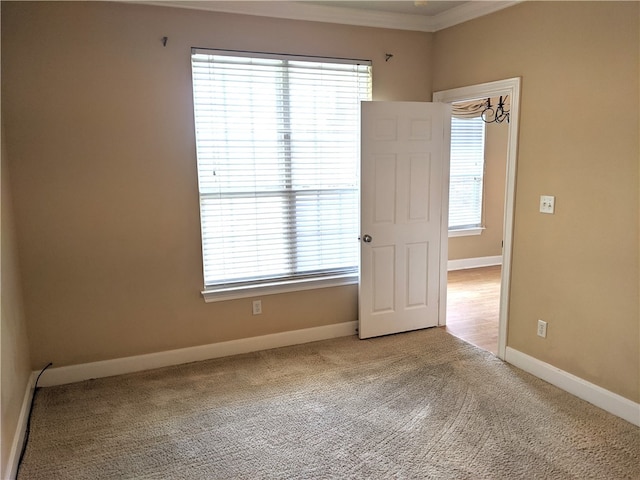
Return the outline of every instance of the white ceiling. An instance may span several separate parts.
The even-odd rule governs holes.
[[[351,8],[365,10],[404,14],[428,16],[434,16],[442,13],[452,8],[470,2],[466,1],[440,1],[436,0],[422,1],[326,1],[322,0],[318,1],[310,1],[302,0],[302,2],[321,5],[345,8]]]
[[[332,7],[349,8],[354,8],[362,10],[371,10],[379,12],[400,13],[411,15],[419,15],[431,17],[439,14],[468,2],[469,1],[451,1],[447,2],[437,1],[423,1],[407,2],[398,0],[389,2],[381,1],[372,1],[362,0],[346,2],[337,2],[321,0],[317,1],[310,1],[302,0],[302,2]]]
[[[165,0],[133,0],[133,3],[140,3],[183,8],[302,20],[429,32],[434,32],[511,6],[524,0],[507,0],[439,1],[435,0],[423,1],[275,1],[268,0],[256,1],[235,0],[227,1],[204,0],[198,1]]]

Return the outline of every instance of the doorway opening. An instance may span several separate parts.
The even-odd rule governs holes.
[[[457,287],[453,287],[449,293],[442,292],[439,322],[439,326],[445,326],[450,314],[452,322],[451,328],[455,329],[456,317],[461,315],[470,319],[475,315],[489,317],[496,314],[489,309],[483,312],[482,288],[473,295],[467,294],[467,306],[474,309],[461,314],[452,307],[449,313],[447,295],[454,297],[461,295],[457,292],[466,282],[485,284],[484,289],[488,302],[495,301],[495,295],[499,298],[497,306],[497,344],[494,352],[499,358],[504,359],[506,350],[507,331],[513,231],[513,220],[515,197],[515,179],[520,93],[520,78],[510,79],[437,92],[433,96],[433,101],[451,104],[491,98],[498,96],[509,96],[511,112],[507,135],[506,164],[504,187],[504,207],[502,213],[503,219],[502,248],[497,258],[500,265],[499,271],[466,271],[451,276],[458,277]],[[442,247],[441,258],[441,265],[449,265],[449,245]],[[448,180],[443,189],[443,205],[447,206],[447,213],[449,202],[449,185]],[[500,276],[499,286],[495,280],[496,273]],[[449,172],[450,164],[444,167]],[[493,276],[493,283],[489,280]]]
[[[510,112],[509,96],[453,103],[451,136],[448,245],[447,320],[446,328],[448,332],[497,356],[498,340],[500,283],[502,258],[503,222],[507,145],[509,125],[508,121],[494,121],[508,118],[506,113],[501,117],[483,117],[483,112],[492,113],[494,108],[488,105],[503,105],[503,112]]]
[[[446,331],[465,341],[494,354],[498,355],[499,310],[501,282],[501,265],[495,265],[470,269],[454,270],[448,272],[447,297],[447,316]]]

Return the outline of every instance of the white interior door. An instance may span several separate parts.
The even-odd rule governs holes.
[[[446,215],[441,215],[446,203],[443,194],[444,182],[448,182],[448,172],[443,172],[443,165],[448,166],[450,121],[450,105],[419,102],[363,102],[361,120],[361,250],[359,307],[359,337],[366,338],[430,327],[438,325],[440,296],[446,292],[446,277],[442,275],[443,268],[446,275],[446,238],[442,233],[447,227]],[[443,277],[445,292],[441,291]]]

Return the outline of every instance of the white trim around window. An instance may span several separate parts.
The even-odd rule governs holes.
[[[454,229],[448,231],[448,236],[449,238],[469,236],[474,236],[481,235],[485,228],[483,227],[476,227],[478,228],[460,229]]]
[[[312,278],[312,279],[274,282],[258,285],[248,285],[233,287],[205,290],[201,292],[206,303],[246,298],[269,295],[324,288],[358,284],[359,279],[358,275],[338,275],[320,279]]]

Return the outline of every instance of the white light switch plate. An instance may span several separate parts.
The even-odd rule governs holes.
[[[540,198],[540,208],[539,210],[541,213],[552,214],[554,213],[555,203],[555,196],[541,195]]]

